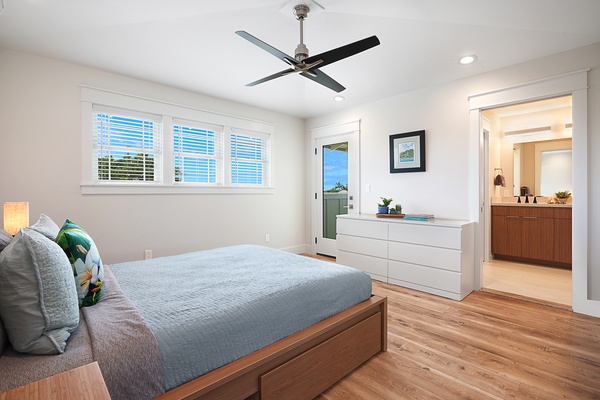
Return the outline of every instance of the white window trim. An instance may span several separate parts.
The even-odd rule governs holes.
[[[273,172],[273,165],[275,149],[274,125],[272,123],[210,111],[188,106],[81,85],[82,132],[82,174],[81,193],[85,195],[140,194],[275,194],[275,187]],[[172,132],[173,118],[195,121],[200,121],[225,127],[224,134],[226,135],[232,127],[254,132],[260,132],[270,136],[271,166],[270,186],[229,186],[226,178],[224,185],[206,185],[174,182],[174,168],[163,167],[163,178],[161,183],[104,182],[94,183],[92,163],[93,152],[92,109],[93,104],[139,111],[163,116],[163,166],[173,165],[173,149],[168,144],[173,142]],[[227,155],[224,160],[227,170],[229,160]],[[228,154],[226,146],[223,154]],[[227,140],[224,145],[228,145]]]

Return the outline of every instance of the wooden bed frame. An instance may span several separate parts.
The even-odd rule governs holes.
[[[373,296],[368,300],[363,302],[275,343],[178,387],[156,398],[156,400],[195,399],[253,400],[312,399],[377,353],[387,350],[387,298]]]

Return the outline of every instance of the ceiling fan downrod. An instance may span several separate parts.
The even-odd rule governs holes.
[[[300,23],[300,42],[295,51],[295,57],[297,61],[301,62],[308,57],[309,54],[308,49],[303,42],[303,22],[307,17],[310,10],[308,6],[301,4],[294,6],[294,14]]]

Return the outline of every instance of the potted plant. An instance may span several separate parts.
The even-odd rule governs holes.
[[[555,196],[559,199],[562,204],[565,204],[570,197],[571,197],[571,193],[568,191],[560,191],[555,193]]]
[[[402,205],[400,204],[396,204],[395,206],[395,210],[397,214],[402,214]]]
[[[388,214],[389,210],[389,206],[393,200],[394,199],[388,198],[380,197],[382,201],[381,203],[378,203],[378,213],[381,214]]]

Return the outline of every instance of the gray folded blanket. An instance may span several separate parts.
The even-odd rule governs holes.
[[[138,400],[151,399],[164,393],[163,370],[159,349],[156,341],[148,326],[136,308],[125,295],[109,268],[104,265],[105,275],[101,299],[98,303],[90,307],[82,307],[82,313],[86,321],[90,333],[93,357],[98,362],[108,389],[113,400],[125,400],[134,399]]]

